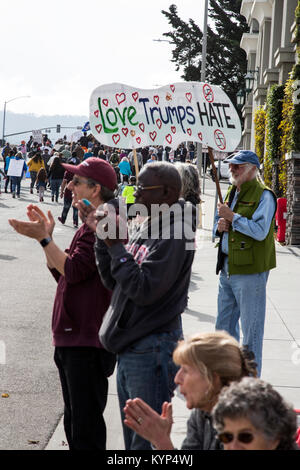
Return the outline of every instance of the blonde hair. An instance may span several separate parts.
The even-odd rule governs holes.
[[[257,376],[255,365],[252,361],[252,357],[248,357],[245,351],[234,338],[224,331],[218,331],[211,333],[201,333],[194,335],[187,339],[179,342],[173,354],[174,363],[190,365],[196,367],[201,373],[205,377],[211,382],[215,373],[219,377],[222,385],[227,385],[232,381],[240,380],[244,376]]]

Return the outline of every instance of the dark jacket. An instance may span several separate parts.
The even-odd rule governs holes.
[[[187,297],[195,248],[192,216],[193,210],[192,204],[188,204],[190,212],[188,227],[183,227],[183,220],[182,213],[171,218],[171,223],[164,223],[161,218],[153,219],[157,221],[156,232],[152,238],[148,237],[149,221],[145,221],[129,241],[126,247],[121,243],[108,249],[102,240],[97,239],[95,246],[96,263],[103,283],[106,287],[113,290],[113,294],[110,306],[104,318],[100,331],[100,341],[108,351],[117,353],[121,352],[136,341],[150,334],[173,331],[181,326],[181,315],[184,311],[187,304]],[[176,230],[184,232],[180,238],[175,238]],[[182,200],[178,202],[181,210],[187,205]],[[186,228],[190,229],[190,233],[185,237]],[[165,230],[170,230],[170,236],[166,235]]]
[[[64,176],[65,170],[62,166],[61,164],[57,165],[54,167],[52,164],[51,166],[48,173],[48,178],[52,178],[54,180],[62,180]]]
[[[187,435],[183,442],[181,449],[184,450],[223,450],[223,444],[218,440],[217,433],[212,424],[212,419],[211,415],[205,412],[198,409],[191,410],[192,411],[187,424]]]

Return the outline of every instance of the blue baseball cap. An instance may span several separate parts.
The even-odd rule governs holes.
[[[241,164],[249,163],[254,165],[258,168],[260,168],[260,162],[258,156],[254,152],[247,150],[242,150],[238,152],[227,157],[224,161],[224,163]]]

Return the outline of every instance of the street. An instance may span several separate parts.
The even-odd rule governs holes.
[[[36,241],[18,235],[7,222],[9,218],[26,219],[26,207],[30,202],[38,203],[36,191],[32,196],[29,192],[29,179],[22,182],[21,199],[13,199],[10,193],[0,195],[0,256],[1,278],[0,301],[0,339],[2,347],[2,359],[0,363],[0,413],[1,417],[0,428],[0,449],[43,449],[63,412],[63,405],[57,371],[53,361],[53,351],[51,329],[51,315],[56,283],[46,267],[43,251]],[[66,248],[74,233],[73,225],[55,228],[55,239],[60,248]],[[49,190],[42,206],[45,210],[51,209],[56,219],[60,212],[63,204],[52,203]]]

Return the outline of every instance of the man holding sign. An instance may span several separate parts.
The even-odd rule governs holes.
[[[274,219],[276,208],[276,198],[273,192],[258,178],[259,160],[256,154],[250,151],[243,150],[226,159],[230,169],[232,186],[228,190],[225,200],[225,204],[218,203],[218,215],[216,225],[216,234],[220,239],[217,268],[217,274],[221,271],[219,280],[218,313],[216,329],[225,330],[239,341],[239,320],[240,318],[243,335],[243,342],[255,355],[259,376],[261,371],[262,353],[266,300],[266,286],[270,269],[274,268],[276,264],[274,237]]]

